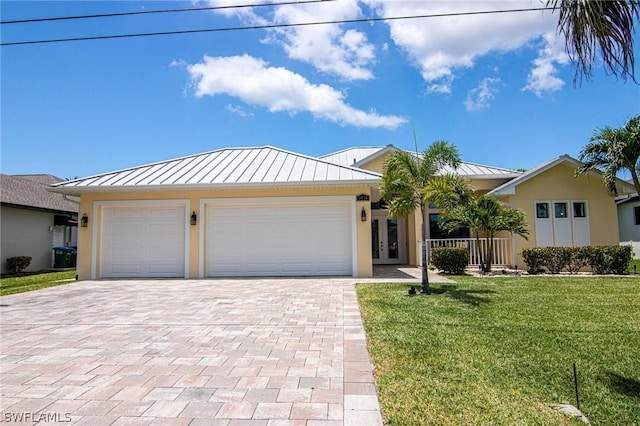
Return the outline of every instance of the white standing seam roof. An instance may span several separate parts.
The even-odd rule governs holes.
[[[64,182],[52,186],[51,191],[65,193],[78,193],[90,190],[161,188],[168,188],[177,186],[200,187],[214,187],[286,185],[298,185],[302,184],[323,185],[376,184],[381,178],[380,174],[364,170],[336,164],[323,160],[287,151],[269,146],[253,148],[229,148],[155,163]]]
[[[357,163],[366,158],[369,157],[385,148],[386,147],[355,147],[346,149],[336,152],[319,157],[321,159],[336,164],[344,166],[352,166]]]
[[[494,178],[498,179],[507,178],[514,178],[519,176],[523,173],[515,170],[514,170],[484,165],[463,161],[455,170],[447,166],[442,169],[440,173],[454,173],[465,177],[479,179],[489,179]]]
[[[390,144],[385,147],[355,147],[322,156],[320,158],[340,165],[347,166],[356,167],[381,155],[399,149]],[[493,178],[502,179],[511,179],[519,176],[523,173],[514,170],[484,165],[463,161],[456,170],[446,167],[439,172],[443,173],[454,173],[461,176],[478,179],[489,179]]]

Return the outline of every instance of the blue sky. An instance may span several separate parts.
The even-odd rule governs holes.
[[[271,145],[316,157],[352,146],[394,145],[414,150],[413,127],[420,151],[437,139],[455,143],[466,161],[510,168],[530,168],[561,154],[576,156],[597,127],[621,127],[627,119],[640,112],[640,86],[608,76],[597,66],[592,80],[573,85],[574,70],[556,33],[556,13],[526,12],[281,28],[12,46],[1,47],[1,168],[5,174],[50,173],[64,178],[81,177],[226,147]],[[545,1],[529,0],[492,1],[338,0],[319,4],[277,6],[36,23],[2,25],[2,42],[281,23],[286,24],[324,20],[329,21],[541,6]],[[2,20],[207,6],[248,4],[238,0],[214,0],[206,2],[68,1],[1,1]]]

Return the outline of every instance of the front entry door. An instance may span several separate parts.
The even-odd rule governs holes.
[[[371,221],[372,227],[372,252],[373,264],[406,264],[406,232],[404,219],[398,219],[390,218],[384,213],[373,212]]]

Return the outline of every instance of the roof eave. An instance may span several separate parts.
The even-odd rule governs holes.
[[[399,149],[397,148],[391,144],[390,144],[368,156],[363,158],[360,160],[354,163],[351,167],[358,167],[371,161],[389,152],[396,151]]]
[[[52,192],[70,195],[78,195],[89,192],[134,192],[157,191],[180,191],[209,190],[259,189],[272,188],[282,189],[293,188],[353,187],[370,186],[378,186],[380,178],[374,178],[370,179],[344,181],[298,182],[290,182],[242,183],[193,184],[151,185],[141,186],[137,185],[115,186],[76,186],[70,187],[60,186],[46,188]]]

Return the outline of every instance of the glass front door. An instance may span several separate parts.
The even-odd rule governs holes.
[[[372,227],[372,256],[374,264],[402,264],[406,263],[406,233],[403,219],[395,219],[387,217],[386,214],[374,214],[371,221]]]

